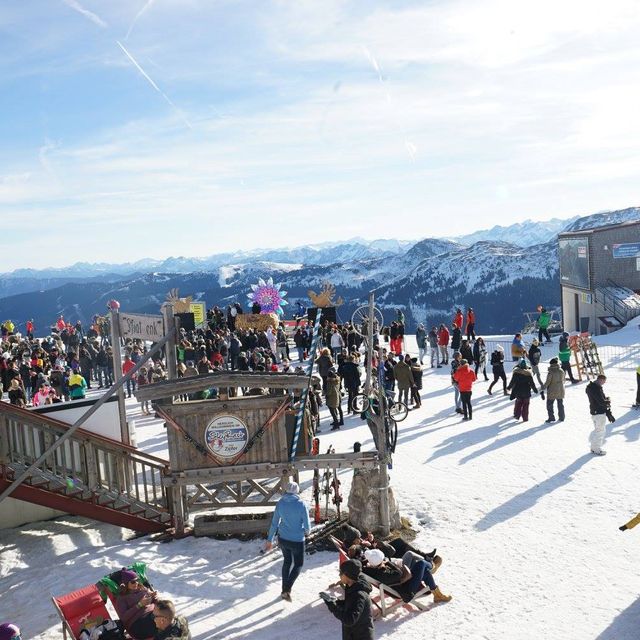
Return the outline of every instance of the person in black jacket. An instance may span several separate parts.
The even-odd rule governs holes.
[[[499,379],[502,379],[504,395],[507,395],[507,385],[506,376],[504,368],[504,350],[501,345],[497,345],[495,350],[492,352],[490,361],[494,378],[488,389],[489,396],[490,394],[491,396],[493,387]]]
[[[340,565],[340,580],[345,586],[345,596],[343,600],[336,600],[323,592],[321,596],[331,612],[342,624],[342,640],[374,640],[374,629],[370,595],[372,589],[362,573],[362,564],[357,560],[347,560]]]
[[[539,393],[535,385],[531,371],[527,366],[526,362],[523,358],[513,370],[512,379],[507,387],[511,392],[511,399],[516,399],[514,410],[514,418],[518,421],[522,416],[523,422],[528,421],[529,404],[531,396],[531,391]]]
[[[539,347],[539,341],[534,338],[528,352],[528,357],[533,373],[536,377],[540,386],[544,385],[540,375],[539,365],[541,358],[542,353]]]
[[[592,454],[603,456],[607,453],[601,448],[604,444],[606,433],[605,429],[607,418],[612,424],[615,420],[610,409],[610,399],[604,395],[603,385],[606,383],[606,376],[601,374],[596,380],[589,383],[585,390],[589,400],[590,410],[594,428],[589,437]]]
[[[360,372],[357,364],[355,363],[353,355],[349,355],[341,366],[344,385],[348,396],[348,413],[357,413],[353,408],[353,400],[360,388],[361,382]]]
[[[458,351],[460,347],[461,343],[461,332],[460,328],[456,325],[452,325],[450,347],[453,352]]]

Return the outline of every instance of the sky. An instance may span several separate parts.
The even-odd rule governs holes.
[[[571,216],[640,205],[640,4],[635,0],[540,0],[535,3],[506,0],[356,0],[3,0],[0,15],[0,273],[22,267],[62,266],[78,261],[124,262],[145,257],[200,256],[241,248],[292,246],[354,237],[403,239],[458,235],[497,224]]]

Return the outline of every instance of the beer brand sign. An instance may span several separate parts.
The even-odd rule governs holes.
[[[206,425],[204,436],[206,447],[216,457],[224,461],[231,460],[243,452],[247,445],[249,438],[249,434],[248,429],[245,423],[235,416],[231,415],[217,415]]]

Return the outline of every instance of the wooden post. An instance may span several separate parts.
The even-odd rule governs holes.
[[[110,310],[112,348],[113,352],[113,363],[114,379],[116,383],[123,377],[122,370],[121,340],[119,315],[118,308]],[[130,444],[130,438],[126,414],[124,388],[121,384],[117,392],[119,416],[121,439],[124,444]]]
[[[177,378],[176,334],[178,333],[177,321],[174,315],[173,307],[169,302],[165,302],[160,309],[164,318],[165,336],[172,328],[176,327],[176,333],[167,341],[165,350],[167,374],[167,379],[171,380]]]

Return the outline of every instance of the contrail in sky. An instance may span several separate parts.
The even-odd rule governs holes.
[[[127,40],[139,18],[154,4],[155,0],[147,0],[147,1],[140,11],[137,14],[133,20],[128,30],[124,39]]]
[[[184,123],[189,129],[193,129],[191,124],[184,116],[178,108],[162,90],[158,86],[148,74],[144,70],[131,54],[120,41],[116,40],[117,43],[125,54],[138,70],[149,83],[165,100],[180,116]]]
[[[97,15],[94,13],[86,9],[76,0],[62,0],[64,4],[81,14],[91,21],[95,24],[103,28],[107,28],[108,24]]]

